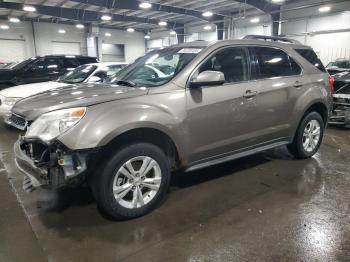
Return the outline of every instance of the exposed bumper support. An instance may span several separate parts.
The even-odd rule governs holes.
[[[46,172],[48,171],[41,168],[36,167],[33,160],[24,153],[21,148],[21,141],[20,139],[14,144],[15,160],[16,164],[19,169],[24,175],[30,179],[31,183],[34,187],[39,187],[45,185],[49,184],[48,183],[43,181],[43,177],[47,177],[48,173]]]
[[[71,151],[63,151],[65,150],[55,144],[45,145],[41,152],[34,152],[36,147],[32,144],[44,143],[41,141],[27,141],[22,137],[20,137],[14,146],[15,158],[16,164],[18,168],[25,176],[23,187],[27,191],[32,191],[32,188],[42,187],[57,188],[67,186],[81,180],[82,176],[81,175],[86,171],[87,167],[86,160],[87,154]],[[41,155],[40,161],[37,157],[33,157],[33,155]]]

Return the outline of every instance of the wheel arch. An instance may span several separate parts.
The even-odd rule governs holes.
[[[183,165],[182,150],[172,137],[165,132],[159,129],[152,127],[140,127],[127,130],[119,134],[107,142],[102,148],[102,155],[105,156],[116,150],[117,148],[121,148],[128,145],[128,144],[140,142],[147,142],[155,145],[161,148],[165,153],[169,161],[171,167],[174,171],[179,168]]]
[[[312,112],[316,112],[320,114],[324,122],[325,126],[327,125],[328,119],[329,117],[328,108],[324,103],[320,102],[316,102],[316,103],[311,104],[305,111],[303,115],[301,121],[300,119],[300,123],[304,117],[309,113]]]

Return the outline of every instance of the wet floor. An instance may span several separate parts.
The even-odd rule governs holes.
[[[171,189],[163,205],[147,216],[130,221],[114,222],[103,216],[97,209],[90,191],[86,188],[68,189],[59,193],[52,193],[41,190],[28,194],[21,189],[22,176],[14,166],[12,146],[19,133],[0,125],[0,261],[168,261],[350,261],[350,130],[342,129],[328,129],[321,150],[313,159],[299,161],[292,159],[284,148],[280,148],[195,172],[184,174],[174,174]]]

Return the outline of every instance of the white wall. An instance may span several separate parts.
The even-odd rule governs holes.
[[[128,33],[128,32],[120,30],[105,29],[101,28],[99,35],[99,50],[103,50],[102,49],[102,43],[111,44],[124,44],[125,52],[125,62],[132,62],[139,57],[145,54],[145,43],[144,34],[139,32]],[[106,37],[105,35],[106,31],[112,35],[110,37]],[[100,51],[100,59],[102,60],[101,56],[102,52]]]
[[[318,54],[324,64],[326,64],[338,58],[350,58],[350,12],[341,12],[339,11],[350,10],[350,1],[348,2],[344,2],[336,5],[332,5],[332,9],[333,13],[325,14],[321,15],[318,11],[318,7],[304,9],[303,11],[299,10],[286,12],[282,12],[282,19],[288,21],[282,24],[281,31],[282,34],[295,39],[303,43],[312,47]]]
[[[34,46],[32,30],[32,26],[30,22],[20,22],[22,23],[15,24],[11,24],[9,30],[0,30],[0,39],[6,40],[7,39],[24,41],[25,45],[25,51],[24,49],[25,56],[26,58],[33,57],[35,54],[34,50]],[[0,60],[4,60],[8,61],[12,59],[7,58],[8,56],[5,58],[0,56]],[[1,24],[5,21],[0,21],[0,25]],[[1,50],[4,52],[7,50]]]
[[[234,39],[240,39],[245,36],[248,35],[266,35],[270,36],[272,33],[272,20],[270,16],[271,15],[258,15],[260,22],[255,24],[254,24],[249,21],[253,18],[249,16],[245,19],[238,19],[234,21],[234,35],[233,33]]]
[[[90,37],[88,37],[88,29],[78,29],[73,25],[33,22],[34,34],[32,29],[32,23],[30,22],[23,21],[17,24],[8,23],[8,21],[0,21],[0,24],[9,24],[10,28],[9,30],[0,30],[0,39],[8,39],[21,40],[25,41],[25,57],[28,58],[37,55],[41,56],[46,55],[50,55],[54,53],[56,46],[56,52],[61,49],[57,48],[67,45],[75,48],[71,48],[65,53],[70,54],[77,53],[76,49],[80,49],[79,54],[86,55],[88,54],[88,46]],[[131,62],[140,56],[144,55],[145,51],[145,45],[144,34],[139,32],[130,33],[121,30],[97,29],[98,47],[100,57],[99,58],[102,62],[102,43],[111,44],[123,44],[125,47],[125,62]],[[97,47],[93,45],[94,39],[91,39],[89,47],[91,50]],[[67,32],[64,34],[59,34],[58,30],[63,29]],[[111,33],[112,37],[105,37],[105,32]],[[96,56],[96,52],[90,50],[89,54]],[[36,50],[34,46],[34,39],[33,34],[35,36]],[[2,59],[0,56],[0,62]]]
[[[87,55],[86,38],[85,40],[86,34],[84,29],[78,29],[71,25],[58,25],[58,24],[35,22],[34,25],[34,29],[36,41],[37,51],[37,55],[41,56],[53,54],[54,46],[53,42],[68,43],[74,43],[80,45],[80,53],[74,55],[80,55],[78,54]],[[62,29],[66,30],[66,34],[59,34],[57,30]],[[71,55],[74,53],[70,53]]]
[[[170,35],[170,31],[159,31],[157,32],[152,32],[151,35],[151,39],[147,40],[146,43],[147,49],[150,50],[159,48],[164,47],[170,46],[178,43],[177,38],[177,36],[174,36]]]

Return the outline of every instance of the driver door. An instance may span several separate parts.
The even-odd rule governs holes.
[[[256,91],[253,85],[249,82],[251,69],[248,49],[244,47],[229,47],[220,50],[215,53],[204,62],[194,74],[195,76],[204,71],[209,70],[220,71],[224,73],[225,81],[224,85],[210,86],[204,86],[196,88],[187,88],[186,92],[187,100],[187,122],[190,138],[189,153],[189,162],[193,163],[211,158],[219,157],[251,144],[249,133],[247,134],[247,126],[254,125],[254,112],[256,109]]]
[[[36,62],[22,74],[22,77],[21,82],[24,83],[44,82],[46,81],[55,80],[61,75],[60,71],[61,69],[61,65],[60,61],[56,58],[42,58]]]

